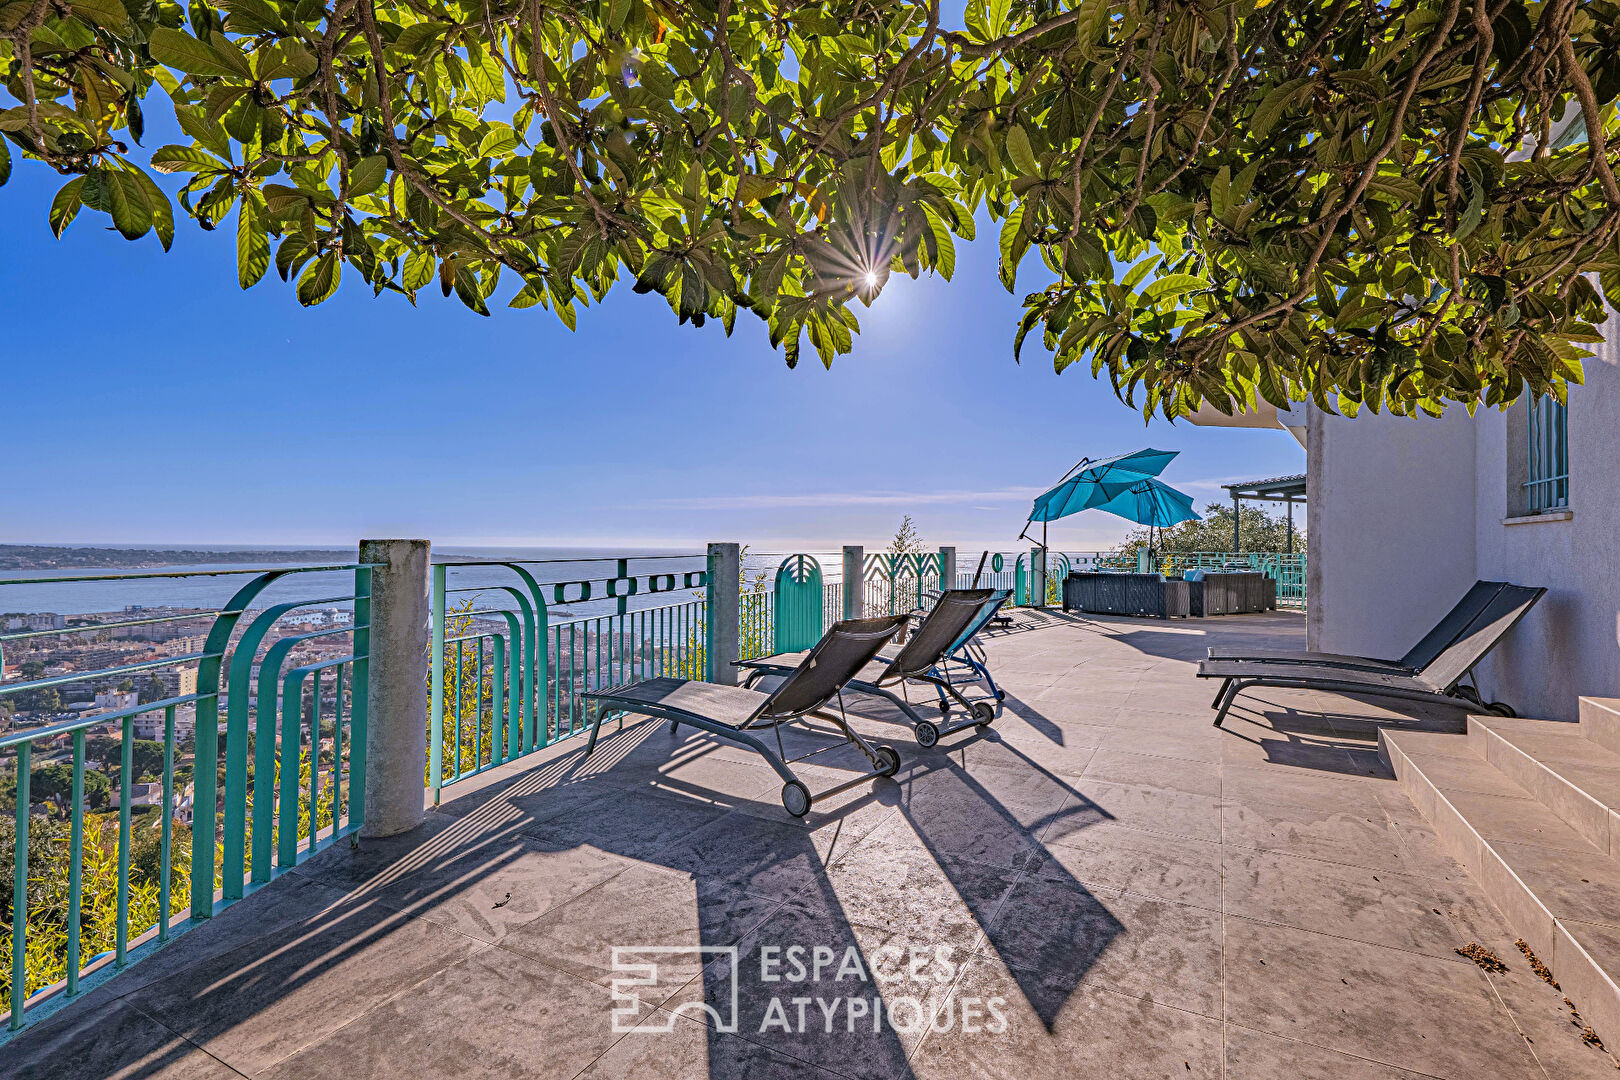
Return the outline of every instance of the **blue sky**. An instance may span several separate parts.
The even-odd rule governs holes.
[[[568,332],[548,310],[493,308],[488,320],[424,291],[419,307],[348,284],[325,306],[305,310],[273,273],[252,291],[236,287],[233,228],[205,233],[183,217],[169,255],[150,237],[128,244],[88,210],[56,241],[44,220],[59,178],[36,163],[21,162],[0,194],[0,284],[8,314],[0,354],[5,456],[0,542],[351,544],[358,536],[422,535],[442,544],[694,546],[708,540],[738,540],[761,549],[883,542],[909,512],[927,542],[1012,548],[1033,497],[1079,459],[1151,445],[1183,451],[1164,476],[1203,503],[1221,496],[1218,483],[1304,471],[1304,452],[1287,433],[1145,423],[1083,369],[1058,376],[1033,336],[1020,367],[1010,354],[1020,304],[996,281],[994,231],[960,248],[955,281],[894,277],[862,319],[856,350],[824,371],[807,343],[801,368],[789,372],[758,321],[743,313],[730,340],[718,326],[680,328],[662,299],[619,289]],[[1083,550],[1116,542],[1129,526],[1097,513],[1053,526],[1052,546]],[[158,117],[148,146],[172,140]]]

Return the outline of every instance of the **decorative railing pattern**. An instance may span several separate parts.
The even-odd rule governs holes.
[[[154,700],[0,735],[0,806],[7,767],[13,776],[10,821],[0,825],[0,860],[4,860],[4,825],[11,827],[11,891],[0,910],[10,920],[0,946],[0,1003],[10,1003],[10,1031],[63,1002],[364,824],[372,564],[335,566],[103,575],[0,581],[3,586],[246,575],[249,580],[219,607],[105,622],[0,633],[0,701],[60,686],[196,665],[196,687]],[[589,725],[580,694],[619,682],[660,675],[709,679],[730,656],[716,656],[716,566],[702,556],[676,555],[563,562],[470,561],[437,563],[431,569],[431,656],[426,783],[436,799],[444,787],[577,734]],[[860,589],[866,613],[909,610],[940,585],[945,556],[867,556],[860,581],[826,580],[821,560],[803,553],[745,571],[738,604],[738,653],[743,658],[810,647],[843,612],[844,589]],[[45,638],[95,631],[122,632],[184,620],[207,623],[202,644],[185,652],[78,672],[4,680],[7,644],[30,648]],[[1268,553],[1168,553],[1147,564],[1146,553],[1048,552],[1045,602],[1056,604],[1069,569],[1183,570],[1242,565],[1274,576],[1284,605],[1304,605],[1306,556]],[[960,556],[956,584],[1003,587],[1025,605],[1033,600],[1032,552]],[[139,792],[137,730],[153,731],[153,716],[161,716],[161,763],[148,770],[159,782]],[[307,609],[335,605],[353,611],[347,625],[315,626]],[[157,845],[156,870],[143,872],[135,857],[137,842]],[[90,796],[115,789],[117,812],[94,813]],[[190,765],[179,720],[195,713]],[[300,596],[272,599],[270,591],[300,582]]]
[[[918,607],[925,592],[938,589],[942,570],[941,556],[937,553],[896,554],[886,553],[865,554],[863,562],[865,601],[864,613],[869,616],[898,614]]]
[[[429,696],[429,755],[426,783],[437,802],[442,788],[581,732],[589,721],[579,695],[629,679],[662,675],[703,679],[710,673],[707,609],[711,575],[701,556],[675,555],[593,560],[474,560],[434,563],[431,584],[432,645]],[[741,614],[745,643],[758,642],[759,655],[769,651],[771,616],[769,593],[747,594]],[[604,614],[568,618],[568,607],[607,607]],[[579,576],[541,582],[540,577],[571,572]],[[611,565],[612,576],[591,569]],[[657,603],[666,594],[674,603]]]
[[[40,577],[0,581],[0,586],[64,586],[251,575],[223,606],[176,615],[80,624],[0,635],[0,681],[6,642],[105,632],[184,621],[207,621],[209,628],[201,650],[0,684],[0,699],[20,700],[42,690],[196,666],[195,691],[0,736],[0,770],[12,769],[11,892],[3,913],[9,922],[0,990],[10,1030],[74,998],[197,920],[208,917],[363,823],[371,565]],[[155,803],[143,793],[139,806],[156,805],[157,879],[134,874],[138,743],[137,720],[162,715],[161,776]],[[87,791],[100,787],[109,763],[92,760],[90,739],[111,726],[117,731],[117,824],[91,811]],[[265,591],[298,580],[295,574],[352,574],[353,592],[258,607]],[[296,608],[338,604],[353,610],[348,626],[280,636],[260,652],[273,628]],[[177,792],[177,722],[181,708],[193,713],[191,797]],[[67,792],[35,800],[36,762],[65,763],[71,774]],[[300,645],[341,634],[348,638],[341,655],[288,666]],[[224,793],[218,789],[222,705],[225,719]],[[177,827],[190,831],[189,860],[175,845]],[[330,716],[330,752],[322,737]],[[328,688],[333,710],[322,712]]]

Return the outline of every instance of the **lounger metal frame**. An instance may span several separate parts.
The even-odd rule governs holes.
[[[759,694],[760,704],[739,724],[726,723],[690,709],[660,701],[652,696],[660,687],[674,688],[697,681],[668,678],[641,680],[580,695],[598,706],[585,752],[586,759],[594,752],[602,722],[609,714],[638,713],[669,721],[672,735],[684,724],[757,752],[784,782],[782,793],[783,808],[794,817],[804,817],[815,803],[849,789],[876,776],[894,776],[901,764],[898,751],[887,745],[874,745],[849,725],[841,693],[849,678],[834,678],[835,687],[801,707],[776,708],[797,680],[818,677],[812,670],[824,657],[825,648],[840,634],[857,634],[872,641],[871,651],[850,670],[859,671],[904,624],[905,615],[877,619],[851,620],[835,624],[782,684],[769,694]],[[789,766],[852,743],[870,763],[871,772],[813,793]],[[837,741],[796,757],[789,757],[782,742],[781,728],[795,721],[812,734],[840,736]],[[810,715],[831,722],[834,732],[804,722]],[[775,732],[776,752],[759,736],[768,732]],[[825,707],[836,699],[838,707],[836,715]]]
[[[1473,680],[1474,670],[1545,593],[1545,589],[1504,584],[1443,650],[1421,670],[1410,672],[1303,663],[1290,660],[1271,662],[1255,659],[1212,659],[1201,662],[1197,677],[1223,680],[1211,707],[1218,711],[1213,724],[1220,728],[1238,694],[1255,686],[1313,689],[1342,693],[1441,703],[1511,717],[1517,713],[1505,702],[1485,702]],[[1425,673],[1437,668],[1456,670],[1440,679],[1425,678]]]
[[[897,707],[910,721],[918,746],[932,748],[941,738],[969,728],[983,729],[995,720],[1004,694],[995,684],[982,660],[958,654],[969,647],[975,637],[995,616],[1010,594],[1008,590],[951,590],[956,593],[989,592],[967,626],[937,657],[922,662],[902,674],[894,669],[904,655],[891,659],[880,656],[875,658],[890,665],[875,681],[851,679],[846,685],[849,689],[883,698]],[[889,687],[902,686],[907,682],[921,682],[932,686],[938,696],[940,715],[938,720],[923,717],[910,702]],[[984,678],[994,696],[992,700],[973,700],[964,695],[951,678],[947,665],[953,661],[965,664]],[[737,666],[751,670],[743,685],[750,687],[762,677],[792,672],[793,666],[773,661],[772,656],[737,662]],[[954,724],[947,722],[953,700],[966,711],[966,718]],[[938,601],[914,633],[923,634],[929,617],[941,609]]]

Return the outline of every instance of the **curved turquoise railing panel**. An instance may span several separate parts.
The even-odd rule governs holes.
[[[1026,567],[1026,554],[1020,554],[1017,558],[1015,565],[1015,579],[1014,602],[1015,606],[1028,606],[1030,602],[1029,591],[1029,573]]]
[[[819,562],[810,555],[787,556],[778,568],[773,589],[775,613],[773,652],[795,652],[813,647],[821,639],[824,630],[823,579]]]

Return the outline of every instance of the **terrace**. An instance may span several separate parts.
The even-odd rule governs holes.
[[[993,726],[924,750],[892,709],[863,696],[849,700],[857,729],[900,750],[902,770],[818,803],[802,822],[782,812],[779,780],[750,753],[634,716],[611,726],[588,761],[569,704],[562,727],[525,728],[514,698],[505,699],[515,759],[502,761],[499,698],[454,719],[455,738],[432,754],[441,781],[425,823],[398,836],[358,836],[352,806],[237,901],[108,979],[93,981],[0,1048],[5,1077],[777,1076],[924,1077],[1569,1077],[1613,1075],[1613,1061],[1584,1042],[1561,995],[1521,963],[1512,931],[1410,803],[1378,754],[1378,730],[1460,731],[1462,716],[1284,689],[1247,698],[1221,731],[1210,725],[1209,689],[1192,676],[1208,645],[1302,646],[1304,620],[1295,613],[1169,621],[1079,616],[1026,607],[984,643],[1007,700]],[[846,748],[797,767],[814,788],[859,775],[863,760]],[[1455,951],[1476,942],[1509,962],[1490,973]],[[434,649],[437,670],[462,671],[452,634]],[[385,730],[373,693],[370,761]],[[224,842],[234,837],[228,775]],[[795,980],[790,947],[811,973]],[[748,640],[748,603],[734,632]]]

